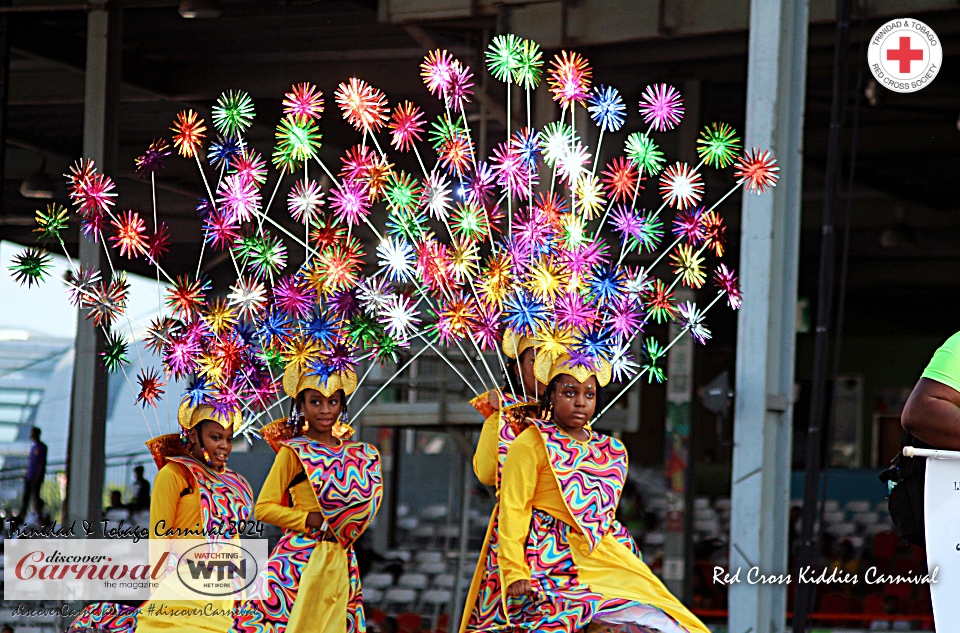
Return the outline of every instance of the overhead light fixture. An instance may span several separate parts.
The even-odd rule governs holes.
[[[179,14],[184,18],[191,19],[198,18],[202,19],[219,17],[221,13],[221,8],[218,0],[181,0],[178,9]]]
[[[37,199],[53,199],[55,196],[56,183],[54,179],[45,173],[45,158],[41,157],[41,161],[38,171],[34,173],[22,181],[19,191],[23,197]]]
[[[906,223],[905,218],[905,212],[903,208],[898,207],[895,211],[894,223],[884,229],[879,238],[880,245],[885,248],[892,249],[912,248],[916,246],[917,242],[916,234],[913,228]]]

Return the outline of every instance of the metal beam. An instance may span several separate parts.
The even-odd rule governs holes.
[[[744,303],[738,318],[730,560],[731,573],[740,568],[742,581],[729,586],[730,613],[728,627],[731,633],[771,633],[784,631],[786,624],[786,584],[750,584],[744,580],[749,568],[756,567],[764,574],[787,573],[787,533],[795,347],[795,319],[799,250],[802,147],[808,18],[808,3],[804,0],[751,0],[747,102],[746,147],[770,148],[780,162],[780,185],[764,195],[743,194],[740,268]]]
[[[104,334],[92,327],[79,312],[76,338],[67,462],[67,495],[64,520],[97,520],[102,515],[108,382],[106,372],[98,356],[104,347]],[[109,170],[116,146],[116,119],[115,96],[118,79],[120,44],[120,13],[110,11],[104,2],[91,9],[88,15],[86,76],[86,98],[84,118],[84,156],[93,159],[101,170]],[[79,259],[82,265],[96,269],[101,269],[102,259],[100,245],[88,240],[80,240]]]

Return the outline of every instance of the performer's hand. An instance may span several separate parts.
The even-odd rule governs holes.
[[[534,593],[531,584],[529,580],[517,580],[510,584],[506,591],[509,597],[520,597],[524,595],[533,595]]]
[[[309,513],[306,520],[306,526],[316,528],[322,528],[324,521],[322,514],[319,512],[314,511]]]

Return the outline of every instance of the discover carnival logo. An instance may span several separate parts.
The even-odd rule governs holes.
[[[97,539],[42,541],[34,539],[16,539],[4,543],[3,597],[8,600],[115,600],[236,598],[249,592],[268,557],[266,539],[209,541],[196,539],[160,539],[136,542],[121,540]]]
[[[877,82],[889,90],[901,93],[909,93],[919,91],[931,83],[938,73],[942,64],[943,50],[941,43],[934,30],[924,23],[911,18],[901,18],[889,21],[878,29],[869,43],[868,54],[868,61],[871,71]]]

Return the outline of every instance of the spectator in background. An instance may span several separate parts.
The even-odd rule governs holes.
[[[44,510],[45,503],[41,498],[37,497],[34,501],[30,511],[26,516],[24,522],[25,526],[35,529],[41,529],[47,526],[51,523],[51,516]]]
[[[110,493],[110,504],[105,510],[105,512],[109,512],[112,510],[125,510],[126,508],[122,502],[122,495],[120,490],[113,489]]]
[[[38,427],[32,427],[30,437],[32,443],[29,455],[26,475],[24,483],[24,488],[19,517],[22,521],[32,503],[40,499],[40,490],[45,477],[47,454],[47,445],[40,441],[41,431]]]
[[[133,497],[128,506],[131,512],[135,513],[144,510],[148,510],[150,506],[150,484],[144,477],[144,467],[138,464],[134,469],[135,478],[132,486]]]
[[[14,630],[11,625],[7,624],[4,624],[0,629],[0,633],[14,633]]]
[[[110,505],[103,509],[103,517],[109,521],[127,521],[130,517],[130,511],[123,503],[123,496],[119,490],[110,490]]]
[[[901,418],[902,428],[923,442],[939,449],[952,450],[960,450],[960,333],[956,333],[947,340],[935,353],[914,388],[904,408]]]

